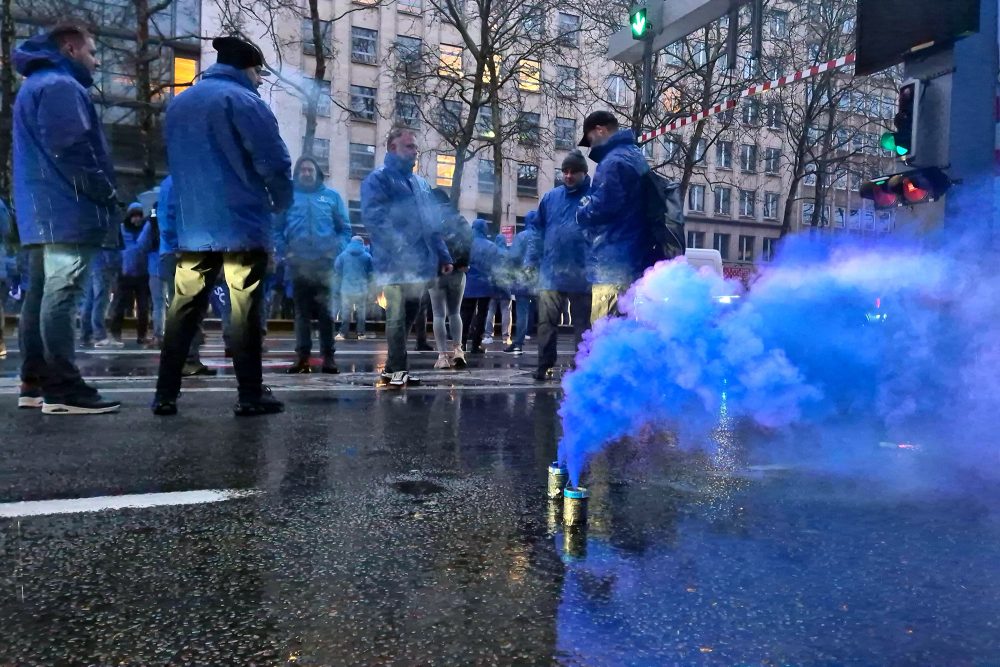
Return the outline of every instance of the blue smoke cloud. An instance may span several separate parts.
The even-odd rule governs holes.
[[[873,419],[884,438],[941,440],[948,463],[975,467],[995,476],[999,468],[993,421],[1000,408],[1000,347],[997,343],[1000,285],[985,262],[967,260],[969,246],[928,249],[928,239],[898,238],[873,244],[857,237],[787,237],[775,262],[763,269],[750,291],[706,269],[696,270],[682,260],[661,263],[647,272],[622,301],[623,318],[597,322],[585,338],[577,357],[577,369],[564,378],[565,396],[560,411],[563,427],[558,456],[568,466],[572,483],[578,485],[591,457],[612,441],[628,438],[675,441],[684,448],[710,448],[712,431],[718,427],[724,392],[727,416],[780,440],[796,428],[828,425],[839,433],[867,429],[864,446],[875,452],[877,443],[867,441]],[[843,452],[826,452],[831,461]]]

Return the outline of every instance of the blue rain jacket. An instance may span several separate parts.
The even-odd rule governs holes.
[[[341,284],[340,293],[346,295],[355,295],[368,294],[374,270],[372,257],[361,240],[351,240],[344,251],[335,260],[335,272],[340,276]]]
[[[124,276],[135,277],[148,276],[148,255],[151,244],[151,231],[152,225],[144,219],[137,227],[124,222],[121,225],[121,235],[123,246],[121,253],[121,271]],[[133,211],[143,212],[142,204],[134,203],[128,207],[126,214],[126,220]]]
[[[27,40],[14,50],[13,59],[17,71],[26,77],[16,96],[13,112],[13,180],[14,202],[22,245],[66,243],[96,246],[115,245],[119,227],[113,213],[115,199],[115,175],[102,125],[88,92],[94,80],[86,68],[62,55],[57,46],[43,34]]]
[[[590,158],[598,163],[591,189],[577,215],[577,220],[590,244],[588,276],[593,283],[629,285],[641,275],[646,267],[652,239],[642,207],[642,180],[649,167],[638,148],[633,130],[623,129],[614,134],[607,143],[591,149]]]
[[[483,219],[475,219],[472,225],[473,239],[470,257],[470,265],[467,275],[466,287],[464,295],[467,298],[504,298],[504,293],[497,285],[499,274],[503,271],[507,253],[505,249],[501,249],[496,243],[488,238],[488,222]]]
[[[538,289],[574,293],[590,293],[590,282],[587,276],[587,267],[590,245],[577,221],[577,213],[582,199],[589,193],[592,184],[588,175],[572,192],[563,185],[546,193],[539,204],[536,217],[526,223],[538,232],[528,250],[527,263],[539,269]]]
[[[373,262],[377,282],[381,285],[426,282],[438,275],[441,265],[453,263],[442,236],[442,222],[439,215],[440,209],[433,199],[430,188],[424,179],[417,175],[393,153],[387,153],[383,166],[371,172],[361,184],[362,221],[370,236]]]
[[[173,99],[166,111],[166,146],[173,179],[177,249],[185,251],[228,251],[273,250],[272,213],[286,210],[292,201],[291,162],[274,115],[243,71],[224,64],[215,64],[208,68],[196,84]]]
[[[317,187],[308,190],[296,183],[292,205],[279,219],[275,242],[277,257],[286,259],[291,266],[299,268],[314,265],[329,270],[346,247],[351,237],[351,230],[348,209],[342,197],[334,190],[325,186],[320,182]]]
[[[178,245],[176,227],[176,199],[172,176],[168,175],[161,183],[158,198],[158,224],[160,237],[159,244],[159,255],[176,253]]]
[[[534,222],[537,217],[537,212],[532,211],[527,214],[525,222],[526,226],[524,230],[516,234],[508,254],[508,261],[509,271],[512,278],[511,292],[516,296],[531,296],[537,293],[538,285],[538,278],[537,271],[528,261],[531,246],[536,243],[538,232]]]

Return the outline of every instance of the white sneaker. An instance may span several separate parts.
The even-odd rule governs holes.
[[[483,336],[485,337],[481,340],[483,345],[487,345],[491,344],[495,341],[494,340],[492,336]]]
[[[463,369],[467,366],[467,362],[465,357],[464,352],[460,346],[456,346],[453,353],[452,358],[452,364],[455,368],[459,369]]]
[[[375,333],[366,333],[365,338],[370,340],[377,339],[377,334]]]
[[[439,354],[438,358],[433,367],[433,368],[437,370],[446,369],[451,369],[451,362],[447,354]]]
[[[119,339],[109,337],[95,343],[95,348],[109,348],[120,349],[124,347],[124,343]]]
[[[337,341],[345,341],[346,337],[341,333],[337,333],[335,337],[336,342]]]

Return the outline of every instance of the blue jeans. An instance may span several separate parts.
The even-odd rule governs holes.
[[[515,300],[516,308],[516,323],[515,332],[512,343],[517,346],[523,346],[528,331],[530,327],[535,297],[527,295],[518,295]]]
[[[28,284],[19,325],[20,344],[23,356],[21,379],[27,384],[41,387],[45,400],[52,402],[94,392],[85,383],[75,363],[74,314],[85,287],[90,263],[99,248],[72,244],[51,244],[43,246],[33,246],[28,251]]]
[[[386,309],[386,332],[388,347],[388,356],[384,371],[389,373],[407,370],[407,355],[406,346],[408,334],[416,318],[422,296],[427,287],[426,282],[414,283],[388,284],[383,287],[387,304]]]
[[[358,336],[364,336],[366,329],[366,321],[368,296],[366,292],[365,294],[342,294],[340,314],[341,324],[340,333],[349,333],[352,312],[356,307],[356,332]]]
[[[82,341],[99,341],[107,338],[108,334],[105,324],[108,308],[110,304],[110,286],[116,282],[114,271],[92,271],[85,283],[83,300],[80,312],[80,332]]]
[[[150,274],[148,280],[151,303],[153,331],[153,336],[162,340],[164,329],[164,320],[166,297],[164,289],[163,282],[158,275]]]

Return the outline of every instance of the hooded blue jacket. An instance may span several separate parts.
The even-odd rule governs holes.
[[[472,223],[473,239],[470,257],[470,263],[464,296],[468,298],[487,298],[502,297],[503,295],[497,284],[498,276],[503,270],[507,252],[488,238],[488,222],[483,219],[477,219]]]
[[[176,216],[176,194],[173,188],[173,177],[169,175],[161,182],[158,197],[158,223],[160,235],[159,250],[160,256],[175,253],[177,249]]]
[[[317,171],[317,185],[311,188],[306,188],[296,181],[292,205],[279,219],[275,236],[276,257],[286,258],[290,265],[300,268],[307,267],[312,270],[333,270],[335,261],[346,247],[351,237],[351,229],[348,209],[342,197],[334,190],[323,185],[324,174],[312,158],[301,158],[296,162],[295,175],[304,160],[313,161]]]
[[[535,243],[538,232],[534,221],[537,217],[537,212],[532,211],[527,214],[525,222],[526,228],[516,235],[508,253],[508,259],[509,271],[512,277],[511,292],[518,297],[531,296],[537,293],[538,285],[537,271],[527,260],[529,256],[531,247]]]
[[[91,74],[81,65],[61,54],[57,46],[43,34],[27,40],[14,50],[13,58],[16,70],[26,78],[16,96],[13,113],[13,179],[14,203],[22,245],[69,243],[96,246],[115,244],[119,228],[112,212],[115,199],[115,175],[102,125],[87,90],[94,83]]]
[[[152,226],[149,221],[143,220],[138,227],[125,222],[121,223],[121,235],[123,243],[123,249],[121,253],[121,274],[130,277],[143,277],[148,276],[148,253],[152,244],[151,233]],[[126,222],[133,212],[143,213],[143,208],[140,203],[136,202],[129,206],[126,215]]]
[[[166,112],[166,146],[173,179],[177,249],[185,251],[230,251],[273,250],[272,214],[288,208],[292,200],[291,163],[287,149],[280,136],[277,121],[244,72],[231,66],[217,63],[206,70],[200,81],[171,101]]]
[[[538,233],[528,251],[527,263],[539,269],[539,289],[573,293],[590,293],[590,282],[587,277],[587,265],[590,247],[577,221],[577,214],[581,200],[590,192],[591,178],[587,176],[574,190],[567,189],[565,185],[557,187],[544,195],[539,205],[536,218],[528,221],[529,227],[535,228]]]
[[[370,234],[373,262],[379,285],[426,282],[438,275],[441,265],[453,263],[442,237],[442,224],[438,214],[440,210],[433,199],[428,185],[424,179],[412,173],[412,166],[405,164],[393,153],[387,153],[383,166],[371,172],[361,184],[362,223]]]
[[[335,271],[340,276],[341,294],[348,295],[362,295],[368,293],[373,273],[373,262],[371,256],[360,239],[352,239],[346,248],[335,260]]]
[[[588,276],[593,282],[627,286],[640,277],[646,267],[652,238],[642,207],[643,177],[649,168],[638,147],[632,130],[624,129],[614,134],[606,143],[591,149],[589,157],[598,164],[588,198],[577,214],[577,221],[591,245],[588,266]]]

